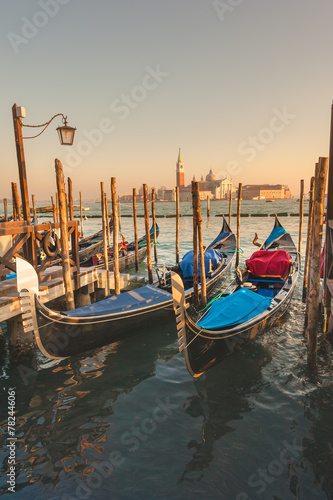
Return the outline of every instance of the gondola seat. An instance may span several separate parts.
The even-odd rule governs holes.
[[[271,251],[263,250],[259,250],[252,255],[251,258],[245,261],[249,273],[247,280],[251,282],[255,281],[259,282],[263,281],[275,283],[276,282],[284,283],[289,275],[292,263],[291,257],[286,251],[282,250]]]

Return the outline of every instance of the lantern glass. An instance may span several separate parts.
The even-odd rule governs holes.
[[[61,145],[72,145],[74,140],[74,136],[76,128],[70,127],[66,125],[57,128],[59,138]]]

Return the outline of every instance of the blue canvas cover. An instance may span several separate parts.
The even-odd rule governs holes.
[[[193,249],[185,254],[182,260],[179,265],[181,269],[183,275],[183,279],[193,279],[193,254],[194,256]],[[214,266],[221,262],[224,256],[218,251],[213,249],[205,250],[204,256],[205,268],[206,275],[209,273],[210,259],[213,267]],[[200,258],[198,252],[198,274],[200,277]]]
[[[265,248],[268,248],[270,244],[274,241],[278,239],[284,234],[286,233],[286,230],[282,227],[274,227],[271,233],[267,239],[265,244]]]
[[[224,297],[213,303],[207,314],[198,323],[199,327],[207,329],[217,329],[235,325],[245,322],[256,316],[266,310],[271,304],[271,298],[261,296],[254,292],[245,288],[240,288],[231,295]]]
[[[99,302],[70,311],[64,311],[63,314],[73,317],[88,317],[112,314],[134,310],[139,310],[145,307],[160,304],[172,300],[171,294],[165,291],[150,285],[146,285],[136,290],[134,290],[110,297]]]

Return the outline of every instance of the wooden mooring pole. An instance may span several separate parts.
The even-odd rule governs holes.
[[[56,220],[58,223],[59,219],[59,195],[57,191],[56,193]]]
[[[103,243],[104,265],[105,269],[107,272],[106,295],[110,295],[109,278],[109,273],[108,250],[107,238],[106,219],[105,207],[104,186],[104,182],[100,182],[101,192],[101,203],[102,223]]]
[[[239,264],[240,241],[240,221],[241,209],[242,189],[242,183],[239,183],[238,191],[237,206],[237,239],[236,258],[235,267],[237,268]]]
[[[210,217],[210,198],[208,193],[207,198],[207,217]]]
[[[57,159],[55,159],[55,166],[57,186],[59,197],[59,207],[61,239],[61,252],[63,272],[67,310],[71,310],[75,309],[74,295],[71,278],[69,248],[67,220],[67,209],[65,187],[62,163]]]
[[[15,196],[13,184],[14,184],[12,181],[11,185],[12,199],[12,216],[14,221],[17,221],[17,214],[16,207]]]
[[[231,224],[231,217],[232,201],[232,193],[230,188],[229,195],[229,212],[228,223],[230,227]]]
[[[138,240],[137,221],[137,216],[136,197],[136,188],[133,188],[133,211],[134,231],[135,251],[135,267],[137,272],[139,268],[139,264],[138,245]]]
[[[118,196],[118,210],[119,226],[119,233],[122,234],[121,223],[121,209],[120,200],[120,196]]]
[[[36,209],[35,195],[33,193],[32,195],[32,201],[33,211],[33,215],[34,225],[37,225],[38,221]]]
[[[326,225],[325,248],[324,277],[324,300],[325,312],[327,313],[326,322],[326,330],[325,334],[331,338],[333,337],[333,103],[332,101],[331,112],[330,137],[328,174],[327,197]]]
[[[13,206],[15,206],[15,210],[17,218],[20,221],[22,221],[22,216],[19,197],[16,183],[12,182],[12,188],[13,202]]]
[[[155,206],[155,197],[156,195],[154,187],[152,190],[152,219],[154,231],[154,255],[155,265],[158,261],[157,250],[157,238],[156,225]]]
[[[68,176],[68,212],[69,220],[72,221],[74,220],[73,198],[72,189],[72,181]]]
[[[302,243],[303,223],[304,201],[304,182],[303,178],[300,182],[300,199],[299,218],[299,236],[298,251],[300,255],[300,262],[301,260],[301,253]]]
[[[314,368],[317,364],[317,336],[318,328],[319,306],[320,273],[321,261],[321,250],[323,223],[324,207],[324,200],[328,163],[328,159],[320,157],[317,174],[315,180],[315,184],[313,210],[313,216],[311,246],[309,256],[309,266],[308,283],[306,333],[308,350],[308,365]]]
[[[115,293],[116,295],[120,294],[120,285],[119,262],[118,239],[118,219],[117,206],[116,183],[116,178],[112,176],[111,181],[111,193],[112,205],[113,227],[113,267],[115,286]]]
[[[177,185],[176,190],[176,264],[179,264],[179,224],[180,220],[179,203],[179,188]]]
[[[107,195],[105,192],[105,211],[106,221],[107,237],[108,247],[112,246],[111,245],[110,230],[109,220],[108,207]]]
[[[306,300],[308,284],[308,270],[309,256],[311,237],[312,227],[313,213],[313,209],[314,187],[315,177],[313,176],[310,181],[309,204],[309,211],[308,220],[307,235],[306,252],[304,266],[304,277],[303,286],[302,301],[305,302]]]
[[[203,241],[202,232],[202,222],[201,213],[200,198],[199,183],[196,181],[195,186],[196,198],[195,196],[196,204],[196,223],[198,234],[199,257],[200,259],[200,271],[201,293],[201,308],[205,307],[207,303],[206,286],[206,279],[204,257]]]
[[[80,230],[81,236],[82,239],[84,236],[83,219],[82,199],[82,194],[83,193],[79,192],[80,206],[80,226],[81,232]]]
[[[4,221],[7,222],[8,220],[8,213],[7,202],[7,198],[5,198],[3,199],[4,207]]]
[[[197,202],[197,193],[195,185],[196,181],[192,181],[192,200],[193,222],[193,282],[194,302],[194,306],[198,311],[199,307],[199,296],[198,275],[198,237],[196,212]]]
[[[146,234],[147,252],[147,258],[148,276],[148,280],[150,284],[153,283],[152,267],[151,252],[151,242],[150,238],[149,221],[148,202],[147,185],[143,183],[144,204],[144,208],[145,230]]]

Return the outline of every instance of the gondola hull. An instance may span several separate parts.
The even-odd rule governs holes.
[[[264,287],[273,282],[277,288],[270,304],[265,310],[242,321],[236,317],[223,317],[223,313],[213,313],[209,320],[211,324],[213,318],[216,324],[209,328],[201,326],[206,323],[202,321],[210,312],[208,310],[197,323],[192,320],[186,309],[186,299],[182,284],[176,275],[172,275],[174,306],[177,322],[180,351],[184,353],[186,363],[189,373],[194,377],[198,377],[221,361],[227,356],[240,349],[250,342],[261,332],[278,323],[289,307],[297,281],[299,270],[299,255],[290,235],[284,229],[276,218],[275,225],[271,234],[267,239],[263,246],[266,245],[268,250],[283,250],[289,255],[291,262],[289,277],[284,280],[271,280],[254,277],[254,281]],[[244,286],[238,276],[225,291],[225,297],[229,300],[233,293]],[[248,270],[244,267],[242,277],[250,276]],[[223,310],[233,311],[229,305]]]
[[[261,320],[257,319],[255,323],[238,327],[236,332],[229,332],[225,338],[215,338],[219,335],[213,333],[209,334],[203,331],[194,323],[188,317],[186,321],[185,346],[191,345],[191,348],[185,350],[185,358],[187,366],[191,375],[197,377],[204,373],[208,369],[222,361],[226,357],[241,349],[253,340],[260,333],[272,326],[277,325],[278,321],[282,318],[288,309],[291,301],[296,281],[285,300],[276,307],[273,312],[266,313]]]

